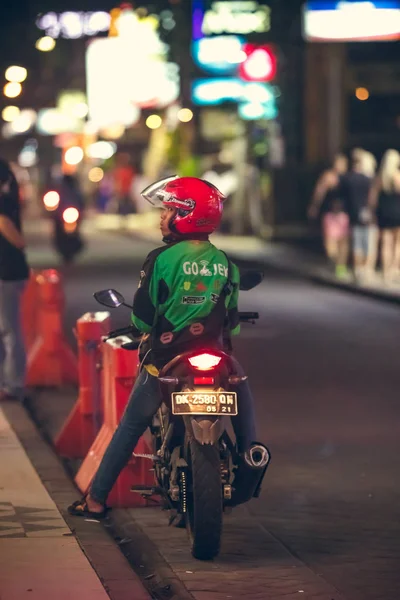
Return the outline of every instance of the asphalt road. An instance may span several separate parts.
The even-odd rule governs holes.
[[[286,277],[266,268],[264,282],[256,290],[242,293],[240,309],[259,311],[261,316],[258,326],[244,326],[241,338],[236,343],[236,353],[249,376],[255,396],[260,440],[269,444],[273,458],[261,499],[251,502],[246,513],[226,525],[233,541],[219,564],[232,575],[233,589],[222,595],[217,584],[205,595],[195,594],[199,583],[185,584],[196,599],[239,598],[249,589],[249,580],[255,586],[250,598],[294,597],[357,600],[398,600],[400,595],[400,311],[398,307]],[[65,275],[67,300],[66,328],[71,331],[75,320],[85,312],[97,309],[91,294],[98,288],[115,287],[130,299],[136,287],[141,261],[153,245],[108,234],[91,234],[87,254]],[[264,532],[314,575],[307,590],[297,589],[282,593],[288,573],[280,570],[279,555],[271,560]],[[147,515],[142,524],[176,573],[192,573],[193,561],[188,557],[177,566],[165,547],[168,536],[186,551],[184,532],[155,536]],[[31,260],[34,265],[55,265],[44,234],[31,235]],[[121,308],[112,314],[115,327],[126,325],[128,310]],[[321,591],[316,589],[319,580],[328,586]],[[261,576],[271,567],[267,583]],[[266,593],[268,584],[275,592]],[[202,580],[207,577],[202,566]],[[242,522],[240,536],[237,528]]]

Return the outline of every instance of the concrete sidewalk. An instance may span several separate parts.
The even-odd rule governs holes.
[[[293,244],[276,242],[267,242],[252,236],[233,236],[217,234],[213,234],[211,238],[214,244],[226,252],[234,259],[248,261],[261,265],[266,265],[296,276],[300,276],[321,284],[337,287],[344,290],[378,299],[400,304],[400,279],[398,284],[388,285],[383,282],[381,274],[377,272],[371,281],[357,281],[351,276],[345,279],[338,279],[323,256],[304,249]],[[90,228],[127,235],[134,235],[158,245],[160,241],[160,233],[158,228],[159,214],[150,212],[139,215],[131,215],[127,217],[120,217],[116,215],[96,215],[92,218]]]
[[[53,598],[60,600],[71,600],[80,597],[91,600],[150,600],[150,597],[130,568],[126,560],[99,523],[79,522],[73,529],[68,525],[69,518],[60,512],[55,500],[61,498],[64,505],[77,494],[52,452],[40,438],[22,407],[17,404],[6,402],[0,409],[0,575],[0,600],[19,600],[27,597],[31,600],[41,600]],[[51,496],[48,490],[50,480],[52,485]],[[20,440],[24,441],[25,450]],[[93,555],[95,549],[98,555]]]

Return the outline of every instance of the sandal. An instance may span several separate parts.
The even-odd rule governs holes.
[[[105,506],[103,512],[96,512],[88,510],[88,505],[86,499],[86,495],[80,500],[75,502],[67,508],[70,515],[74,516],[83,517],[87,519],[92,519],[99,520],[104,519],[107,515],[109,508]]]

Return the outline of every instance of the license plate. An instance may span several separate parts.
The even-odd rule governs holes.
[[[172,393],[172,413],[176,415],[184,415],[191,414],[220,416],[224,415],[233,416],[238,414],[237,401],[237,394],[234,392],[216,392],[211,390],[202,392],[197,391],[193,392],[176,392]]]

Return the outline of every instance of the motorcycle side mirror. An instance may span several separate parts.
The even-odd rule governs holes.
[[[98,303],[103,305],[109,308],[117,308],[125,304],[125,300],[122,294],[117,291],[113,289],[108,289],[104,290],[101,290],[94,293],[93,295],[95,299]]]
[[[264,276],[261,271],[249,271],[240,276],[240,290],[244,291],[248,291],[254,288],[259,285],[262,281]]]

